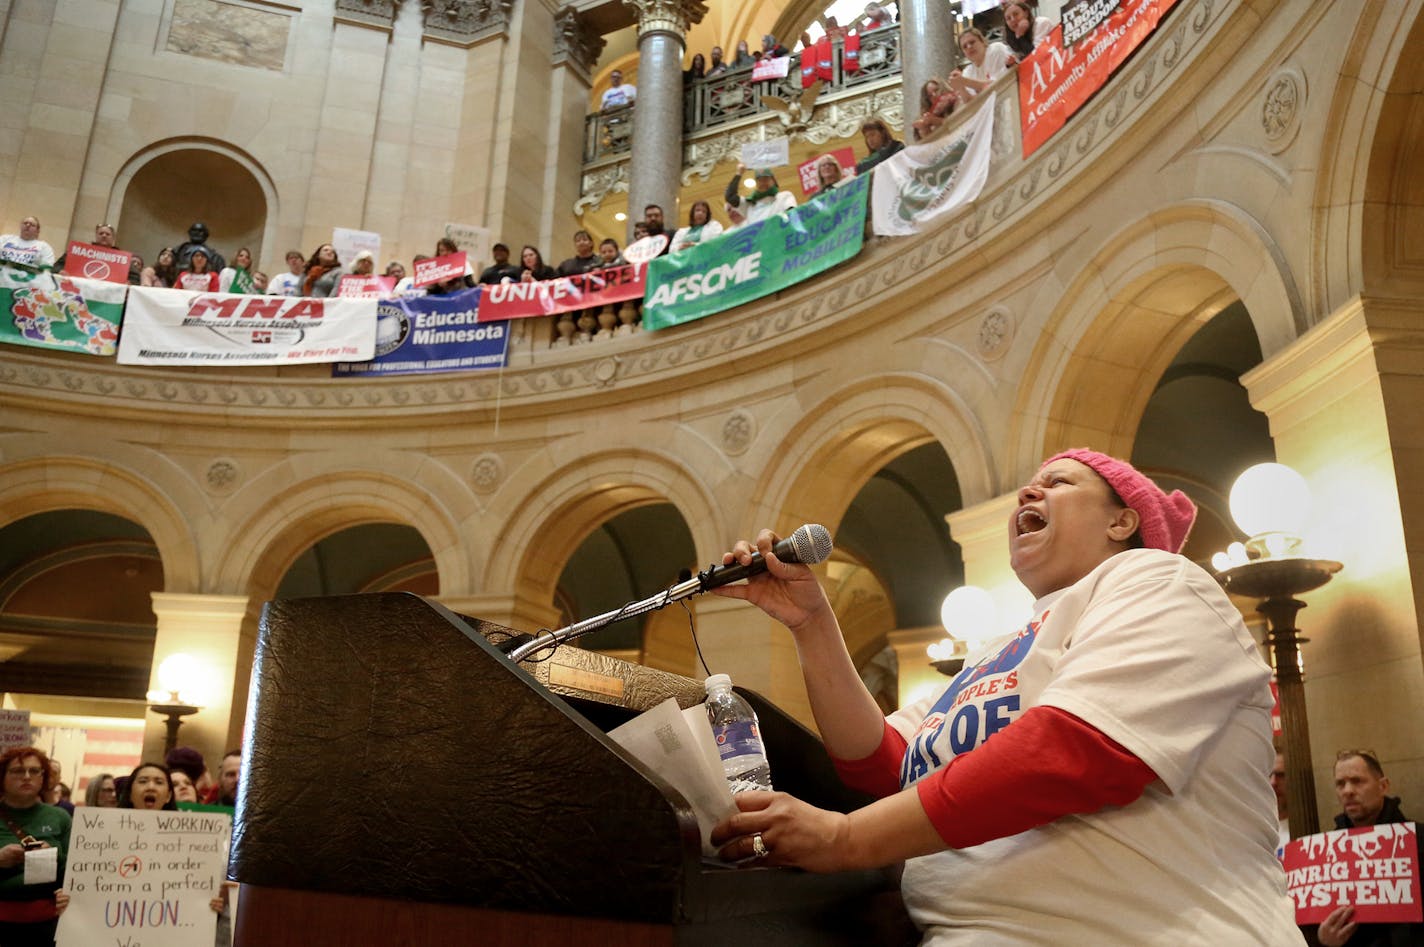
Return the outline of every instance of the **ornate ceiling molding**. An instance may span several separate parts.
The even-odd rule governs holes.
[[[367,26],[390,31],[400,8],[401,0],[336,0],[335,17],[336,21],[361,26]]]
[[[638,13],[638,37],[657,32],[668,32],[683,38],[690,26],[700,23],[708,11],[706,4],[696,0],[622,0],[625,5],[631,7]]]
[[[606,44],[603,38],[583,21],[575,8],[567,6],[562,8],[555,14],[554,31],[553,66],[565,65],[569,67],[587,83],[591,84],[592,71]]]
[[[422,0],[423,32],[426,39],[464,47],[472,46],[490,38],[507,36],[515,0]]]

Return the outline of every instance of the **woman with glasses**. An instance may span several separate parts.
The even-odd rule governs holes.
[[[113,775],[108,773],[100,773],[90,780],[85,792],[85,805],[93,807],[104,807],[113,808],[118,806],[118,800],[117,791]]]
[[[60,889],[69,842],[71,819],[62,809],[41,803],[41,795],[49,789],[51,770],[48,757],[35,747],[17,747],[0,754],[0,770],[3,774],[3,796],[0,800],[0,944],[10,946],[52,945],[59,915],[68,906],[69,896]],[[50,848],[58,849],[58,861],[54,879],[26,884],[26,861],[35,853]]]

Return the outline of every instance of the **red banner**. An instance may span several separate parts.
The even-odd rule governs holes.
[[[1319,924],[1335,909],[1348,905],[1354,906],[1353,921],[1360,923],[1418,923],[1423,918],[1416,826],[1412,823],[1391,823],[1319,833],[1286,844],[1283,857],[1288,892],[1295,907],[1297,924]]]
[[[799,165],[797,169],[800,185],[804,195],[809,197],[821,190],[816,165],[826,155],[822,154]],[[849,147],[843,147],[827,153],[838,160],[843,171],[852,171],[857,163],[853,149]]]
[[[1107,81],[1109,77],[1154,31],[1163,15],[1175,4],[1177,0],[1122,0],[1121,7],[1068,51],[1063,48],[1061,26],[1055,26],[1052,37],[1038,46],[1018,67],[1023,153],[1026,158],[1056,132]]]
[[[464,275],[467,264],[467,254],[463,251],[456,253],[415,262],[413,286],[421,287],[455,278]]]
[[[388,298],[393,292],[396,281],[393,277],[369,275],[362,276],[349,274],[341,277],[336,296],[348,298]]]
[[[78,241],[71,241],[68,245],[63,272],[68,275],[117,283],[127,284],[133,254],[124,251],[92,245]]]
[[[595,307],[631,299],[640,299],[644,296],[647,264],[636,263],[619,267],[550,280],[487,285],[483,287],[478,312],[478,322],[486,322],[540,316]]]

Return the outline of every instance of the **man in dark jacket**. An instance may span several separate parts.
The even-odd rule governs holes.
[[[1402,812],[1399,798],[1387,795],[1391,783],[1373,752],[1352,750],[1339,753],[1335,767],[1335,788],[1343,810],[1335,819],[1335,829],[1341,829],[1411,821]],[[1424,923],[1358,924],[1353,920],[1354,906],[1347,905],[1333,911],[1318,927],[1308,926],[1303,929],[1311,942],[1326,947],[1402,947],[1424,943]]]

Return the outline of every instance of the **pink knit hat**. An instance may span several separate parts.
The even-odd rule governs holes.
[[[1179,489],[1167,495],[1151,480],[1127,462],[1090,449],[1079,448],[1065,451],[1048,459],[1045,464],[1064,458],[1075,460],[1093,469],[1114,489],[1127,506],[1139,514],[1139,533],[1146,547],[1177,553],[1182,549],[1195,519],[1197,510],[1195,504]]]

